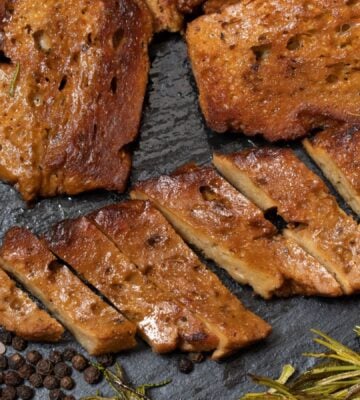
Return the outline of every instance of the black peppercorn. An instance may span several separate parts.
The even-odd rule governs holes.
[[[179,368],[180,372],[185,373],[183,374],[188,374],[192,372],[194,368],[194,365],[192,361],[184,357],[182,357],[179,362]]]
[[[7,369],[8,365],[8,360],[6,356],[4,355],[0,355],[0,370],[3,370]]]
[[[91,384],[95,384],[99,382],[101,380],[102,376],[101,372],[95,367],[94,366],[90,366],[84,370],[84,379],[87,383]]]
[[[15,336],[12,340],[12,342],[11,343],[13,348],[18,351],[22,351],[26,349],[27,345],[27,341],[22,338]]]
[[[8,357],[8,365],[10,369],[18,370],[25,364],[25,360],[23,356],[22,355],[18,353],[15,353]]]
[[[12,341],[12,338],[13,336],[11,332],[4,330],[0,332],[0,342],[1,342],[5,345],[10,345]]]
[[[17,395],[20,399],[25,400],[29,400],[33,398],[34,396],[34,390],[30,387],[25,385],[21,385],[16,389]]]
[[[54,373],[56,377],[61,379],[61,378],[72,375],[71,374],[72,370],[65,362],[60,362],[56,364],[54,368]]]
[[[49,392],[49,399],[52,400],[64,400],[65,396],[64,392],[58,389],[54,389]]]
[[[43,385],[46,389],[50,390],[59,388],[60,387],[60,383],[58,379],[54,376],[53,375],[49,375],[45,377],[43,381]]]
[[[70,395],[66,395],[68,396],[65,396],[63,400],[76,400],[74,396]]]
[[[33,365],[36,365],[42,358],[42,356],[38,351],[34,350],[35,351],[31,351],[26,354],[26,358],[29,363]]]
[[[63,353],[63,359],[70,362],[72,359],[77,353],[75,349],[69,347],[65,349]]]
[[[72,390],[74,388],[75,384],[74,380],[69,376],[66,376],[61,379],[60,384],[61,388],[62,388],[66,390]]]
[[[0,372],[0,384],[1,386],[4,382],[4,372]]]
[[[29,379],[32,374],[34,374],[35,370],[35,368],[29,364],[25,363],[18,371],[19,375],[23,378],[25,379]]]
[[[8,386],[2,389],[1,397],[1,400],[15,400],[17,397],[17,393],[15,387],[9,386]]]
[[[43,385],[43,378],[40,374],[36,373],[34,373],[29,377],[29,381],[31,385],[35,388],[41,388]]]
[[[49,355],[49,359],[52,363],[56,364],[61,362],[63,359],[63,358],[62,354],[58,351],[54,351],[56,350],[52,351],[51,351]]]
[[[83,371],[88,365],[88,362],[86,358],[81,355],[75,355],[72,359],[71,361],[74,368],[79,371]]]
[[[23,382],[23,378],[15,371],[8,371],[4,372],[4,382],[6,385],[13,386],[18,386],[22,384]]]
[[[104,367],[107,368],[113,366],[115,362],[115,358],[113,354],[103,354],[105,355],[98,356],[97,359],[98,363]]]
[[[44,376],[49,375],[52,373],[53,369],[53,365],[50,361],[46,359],[43,359],[39,361],[36,366],[36,372]]]

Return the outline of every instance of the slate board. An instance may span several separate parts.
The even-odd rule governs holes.
[[[318,328],[356,349],[360,346],[351,329],[360,322],[358,315],[359,299],[355,297],[334,300],[313,298],[307,299],[301,297],[284,300],[265,301],[255,297],[250,289],[237,284],[211,262],[206,263],[218,274],[226,286],[241,299],[246,306],[272,324],[273,332],[267,341],[254,346],[221,363],[209,361],[196,365],[194,372],[189,375],[178,373],[179,354],[161,356],[153,354],[147,345],[142,342],[136,350],[119,355],[119,359],[133,383],[155,382],[172,378],[172,384],[153,392],[153,398],[159,400],[171,399],[176,400],[235,400],[248,391],[255,388],[247,374],[252,373],[277,376],[283,363],[291,363],[300,370],[309,367],[314,363],[301,355],[304,351],[314,349],[310,328]],[[134,166],[131,178],[132,182],[167,173],[186,162],[195,161],[201,164],[209,163],[213,150],[228,152],[238,150],[246,146],[265,144],[261,139],[250,140],[239,134],[219,135],[208,130],[205,126],[198,107],[196,88],[186,54],[186,47],[180,35],[158,35],[151,48],[152,67],[149,86],[145,105],[140,137],[134,146]],[[42,233],[53,223],[66,218],[76,217],[103,206],[120,200],[127,196],[113,193],[99,192],[72,197],[64,197],[40,201],[31,208],[27,208],[15,190],[7,185],[0,183],[0,238],[13,225],[27,226],[37,233]],[[93,394],[98,387],[106,395],[111,394],[104,383],[95,388],[86,384],[75,374],[78,384],[73,394],[77,397]],[[303,151],[299,143],[292,143],[292,147],[305,162],[319,173]],[[68,334],[61,344],[54,346],[59,350],[67,345],[78,346]],[[40,389],[35,399],[48,399],[47,391]],[[54,347],[49,345],[30,345],[30,349],[38,347],[45,352]]]

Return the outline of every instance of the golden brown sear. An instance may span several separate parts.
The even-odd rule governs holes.
[[[360,229],[358,224],[340,209],[335,199],[330,193],[323,181],[295,156],[294,152],[288,149],[266,148],[252,149],[237,153],[228,155],[217,156],[216,166],[220,166],[221,172],[229,178],[233,183],[237,187],[264,210],[275,208],[280,216],[288,223],[288,228],[283,232],[287,237],[291,238],[321,262],[338,281],[341,285],[345,293],[349,294],[360,291]]]
[[[62,259],[71,266],[92,285],[96,288],[120,310],[123,314],[137,325],[139,332],[155,352],[162,353],[176,350],[178,348],[185,351],[210,351],[217,347],[218,338],[211,333],[201,321],[176,300],[176,296],[172,296],[164,292],[161,288],[150,281],[146,273],[142,273],[100,230],[87,219],[83,217],[76,220],[69,220],[56,225],[47,236],[47,242],[51,249]],[[140,253],[141,248],[137,248]]]
[[[358,52],[360,28],[358,21],[360,16],[360,3],[356,1],[332,0],[255,0],[239,2],[225,8],[222,12],[203,16],[189,24],[186,35],[190,58],[200,94],[200,104],[209,127],[218,132],[230,130],[243,132],[248,135],[262,134],[267,140],[292,139],[303,136],[312,129],[321,126],[334,127],[346,122],[360,124],[358,95],[360,83]]]
[[[33,341],[40,341],[55,342],[60,339],[64,331],[63,327],[45,311],[41,309],[31,300],[27,294],[17,287],[15,283],[4,271],[0,269],[0,325],[6,329],[25,339]],[[0,257],[0,265],[4,264]]]
[[[96,355],[109,352],[116,352],[134,347],[136,343],[134,338],[136,331],[135,326],[114,309],[108,305],[96,295],[62,263],[58,261],[48,249],[45,244],[29,231],[23,228],[11,228],[5,236],[3,245],[0,250],[0,257],[2,261],[2,267],[13,275],[35,296],[41,300],[44,304],[69,330],[86,350],[91,354]]]
[[[126,146],[137,134],[148,75],[149,63],[147,49],[152,33],[152,19],[146,5],[140,0],[82,0],[72,3],[62,0],[49,0],[41,6],[32,0],[5,1],[7,12],[2,28],[4,32],[1,47],[5,62],[0,64],[0,178],[17,186],[25,200],[31,200],[38,196],[52,196],[63,193],[72,194],[100,188],[121,191],[125,188],[131,165],[131,158]]]
[[[317,134],[314,138],[304,140],[304,146],[308,153],[321,169],[325,175],[355,212],[360,215],[360,130],[349,127],[339,130],[326,130]]]
[[[277,233],[275,227],[264,218],[262,211],[250,202],[211,168],[188,165],[169,176],[138,183],[132,191],[132,198],[149,199],[158,207],[186,240],[201,249],[207,257],[213,259],[236,280],[242,283],[251,285],[256,292],[265,298],[269,298],[274,295],[287,296],[294,294],[336,296],[342,294],[339,285],[329,273],[317,262],[300,248]]]
[[[145,0],[153,16],[154,20],[154,27],[156,32],[164,31],[177,32],[182,30],[184,23],[184,15],[191,13],[199,6],[205,1],[203,0]]]
[[[240,2],[246,3],[253,0],[207,0],[204,4],[203,8],[205,13],[207,14],[218,13],[225,9],[227,7],[236,4]]]
[[[240,301],[227,290],[216,276],[202,264],[198,258],[182,240],[163,216],[151,203],[139,201],[128,201],[115,205],[106,207],[91,215],[91,219],[111,238],[121,251],[125,253],[151,281],[156,283],[160,288],[170,293],[205,323],[211,333],[218,337],[218,345],[211,358],[219,359],[229,355],[239,349],[264,338],[270,333],[270,327],[262,320],[244,308]]]

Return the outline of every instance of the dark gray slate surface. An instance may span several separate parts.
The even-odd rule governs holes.
[[[300,369],[308,367],[313,363],[301,356],[303,351],[313,349],[311,328],[318,328],[356,348],[358,344],[352,331],[354,325],[360,323],[358,316],[359,298],[331,300],[314,298],[310,299],[298,298],[266,302],[253,296],[252,291],[235,283],[222,271],[209,262],[209,267],[216,271],[226,285],[251,309],[273,325],[273,333],[267,341],[244,351],[220,364],[210,361],[197,365],[193,373],[189,375],[179,374],[177,367],[180,354],[161,356],[153,354],[145,344],[141,343],[138,349],[118,357],[132,380],[136,383],[157,381],[170,378],[174,381],[168,386],[153,392],[153,397],[159,400],[169,399],[180,400],[235,400],[247,391],[255,388],[247,376],[249,372],[276,376],[284,363],[290,362]],[[152,47],[151,53],[153,64],[140,137],[134,148],[134,167],[132,177],[132,182],[168,172],[188,161],[195,161],[202,164],[210,161],[212,151],[234,151],[253,144],[262,145],[262,140],[250,141],[242,136],[233,134],[219,135],[206,130],[198,107],[196,90],[186,56],[186,48],[180,36],[158,36]],[[98,192],[70,198],[65,197],[39,201],[33,208],[27,208],[13,188],[0,183],[0,238],[10,226],[17,225],[27,226],[37,232],[44,232],[49,225],[64,218],[75,217],[107,204],[117,201],[124,197],[113,193]],[[94,393],[95,389],[80,380],[74,393],[77,398]],[[293,146],[304,161],[310,162],[296,142]],[[56,349],[70,344],[77,346],[69,335]],[[44,390],[37,393],[36,399],[46,399],[47,395]],[[46,352],[54,346],[39,346]],[[102,383],[103,394],[110,394]]]

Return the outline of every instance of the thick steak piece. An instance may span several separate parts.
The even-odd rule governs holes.
[[[186,240],[201,249],[206,256],[214,260],[236,280],[244,284],[248,284],[265,299],[274,295],[287,296],[294,294],[336,296],[341,294],[340,287],[331,275],[308,254],[278,233],[275,227],[265,219],[262,211],[236,190],[210,167],[200,167],[188,165],[168,176],[138,183],[133,189],[132,194],[134,198],[151,200],[164,214]]]
[[[303,143],[306,150],[321,169],[324,174],[343,197],[353,210],[360,216],[360,131],[351,127],[347,127],[343,129],[326,130],[317,134],[312,138],[306,139]]]
[[[136,331],[135,325],[127,320],[118,312],[103,301],[95,294],[63,264],[57,260],[47,248],[43,241],[41,241],[29,231],[23,228],[12,228],[5,236],[3,245],[0,251],[0,256],[2,260],[2,267],[12,274],[58,318],[73,334],[78,341],[90,354],[95,355],[111,352],[116,352],[134,347],[136,343],[134,338]]]
[[[49,246],[58,256],[71,266],[86,280],[97,289],[120,310],[123,314],[137,325],[139,333],[155,352],[163,353],[180,349],[184,351],[210,351],[217,347],[217,337],[209,332],[204,324],[176,300],[176,296],[165,293],[162,288],[149,281],[147,274],[142,272],[93,224],[86,217],[75,220],[67,220],[55,226],[46,237]]]
[[[218,338],[218,344],[211,358],[216,359],[224,358],[239,349],[266,337],[270,331],[270,326],[243,306],[238,299],[227,290],[216,276],[202,264],[198,258],[182,240],[163,216],[151,203],[139,201],[129,201],[106,207],[92,214],[90,218],[111,238],[120,250],[127,255],[150,280],[172,295],[205,323],[211,333]]]
[[[230,130],[243,132],[247,135],[261,134],[270,141],[293,139],[305,135],[315,127],[335,127],[346,122],[360,124],[358,92],[360,88],[359,61],[356,55],[359,50],[359,33],[360,3],[356,1],[330,0],[256,0],[241,1],[227,7],[220,12],[199,17],[188,25],[186,36],[190,58],[200,94],[200,105],[209,127],[218,132]]]
[[[63,193],[74,194],[99,188],[120,191],[125,189],[131,165],[131,157],[126,147],[137,135],[149,69],[148,44],[152,34],[152,19],[146,5],[140,0],[81,0],[74,2],[59,0],[51,0],[41,3],[30,0],[20,0],[15,2],[5,0],[6,15],[2,22],[2,41],[0,47],[3,52],[0,65],[0,178],[17,186],[25,200],[31,200],[38,196],[52,196]]]
[[[27,294],[17,287],[15,283],[4,271],[0,269],[0,325],[6,329],[25,339],[33,341],[42,341],[55,342],[60,339],[64,331],[63,327],[45,311],[40,309],[29,297]],[[0,265],[4,264],[1,258],[0,259]]]
[[[323,181],[295,156],[294,152],[290,149],[265,147],[260,149],[250,149],[242,152],[221,156],[217,156],[216,165],[221,166],[220,170],[237,187],[264,210],[275,208],[280,216],[288,223],[288,228],[284,232],[285,236],[291,238],[321,262],[338,281],[341,285],[345,293],[349,294],[360,291],[360,229],[358,224],[341,209]]]

